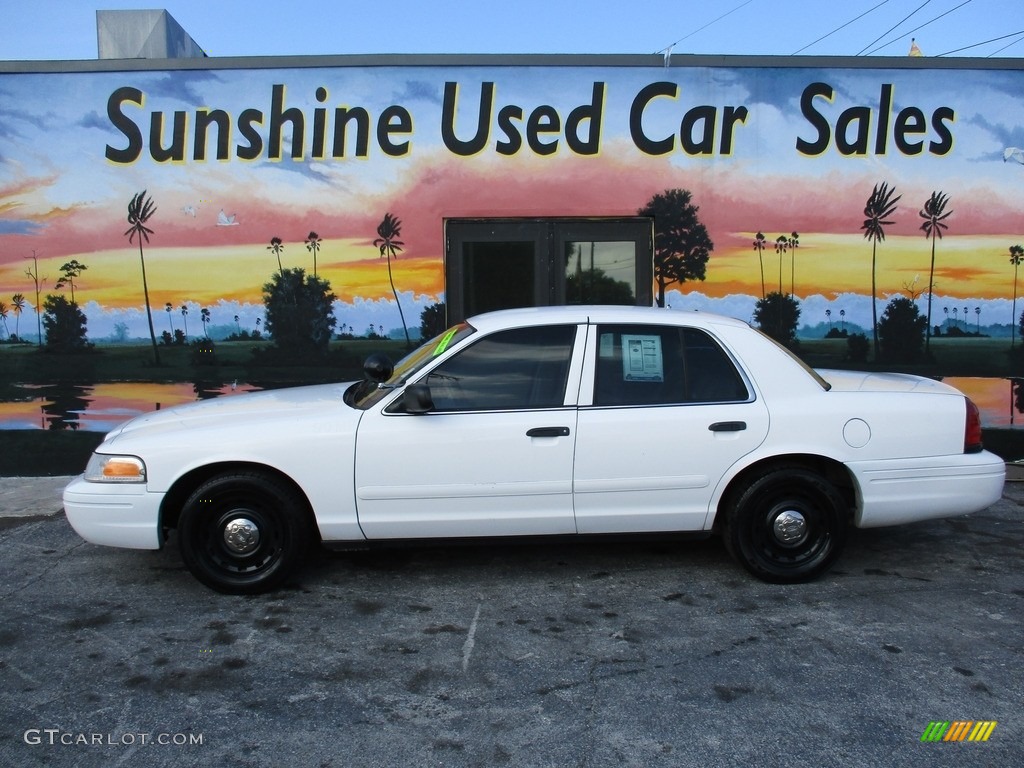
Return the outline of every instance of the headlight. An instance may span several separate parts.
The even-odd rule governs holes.
[[[146,471],[144,462],[139,458],[132,456],[104,455],[94,453],[89,461],[84,474],[84,479],[91,482],[116,483],[144,483],[146,479]]]

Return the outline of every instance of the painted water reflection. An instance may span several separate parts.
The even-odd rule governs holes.
[[[261,390],[265,387],[234,382],[199,381],[176,383],[113,382],[92,384],[68,383],[14,385],[0,403],[0,430],[78,430],[94,432],[106,432],[121,423],[140,414],[194,401]]]
[[[274,385],[215,381],[198,381],[191,383],[149,383],[139,382],[24,384],[8,388],[5,399],[0,399],[0,430],[76,430],[104,432],[137,415],[189,402],[223,396],[230,396],[274,387]],[[964,377],[946,377],[945,381],[968,395],[980,408],[983,426],[989,428],[1024,428],[1024,379]]]

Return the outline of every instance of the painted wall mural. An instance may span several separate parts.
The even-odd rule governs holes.
[[[873,321],[897,295],[911,300],[940,335],[952,332],[1012,340],[1019,311],[1013,248],[1023,242],[1024,138],[1024,72],[1018,69],[820,66],[723,66],[434,65],[320,66],[112,71],[0,72],[0,301],[5,302],[0,341],[38,339],[36,308],[51,293],[75,302],[87,319],[87,339],[96,345],[148,338],[141,260],[156,334],[221,337],[265,330],[264,284],[283,269],[300,268],[330,283],[336,334],[365,335],[369,329],[398,340],[418,328],[421,312],[444,299],[444,224],[447,218],[633,216],[660,192],[687,189],[713,244],[703,279],[668,285],[666,305],[754,319],[758,300],[773,291],[799,301],[798,337],[819,338],[833,328],[872,335]],[[129,241],[128,203],[144,191],[153,208]],[[401,223],[399,233],[380,234],[386,215]]]

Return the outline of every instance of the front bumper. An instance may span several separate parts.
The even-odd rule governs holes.
[[[857,480],[860,499],[854,525],[863,528],[896,525],[930,519],[949,517],[977,512],[993,504],[1001,498],[1005,481],[1006,467],[1001,458],[987,451],[972,454],[879,461],[851,462],[847,464]]]
[[[136,549],[159,549],[161,545],[159,521],[160,509],[164,494],[147,492],[145,484],[112,484],[87,482],[79,475],[64,489],[63,498],[65,514],[73,529],[85,540],[95,544]]]

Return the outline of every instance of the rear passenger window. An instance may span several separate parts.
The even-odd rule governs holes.
[[[748,389],[731,359],[711,336],[699,329],[658,326],[628,325],[605,325],[598,328],[598,354],[595,377],[594,404],[599,406],[707,403],[745,401],[749,399]]]

